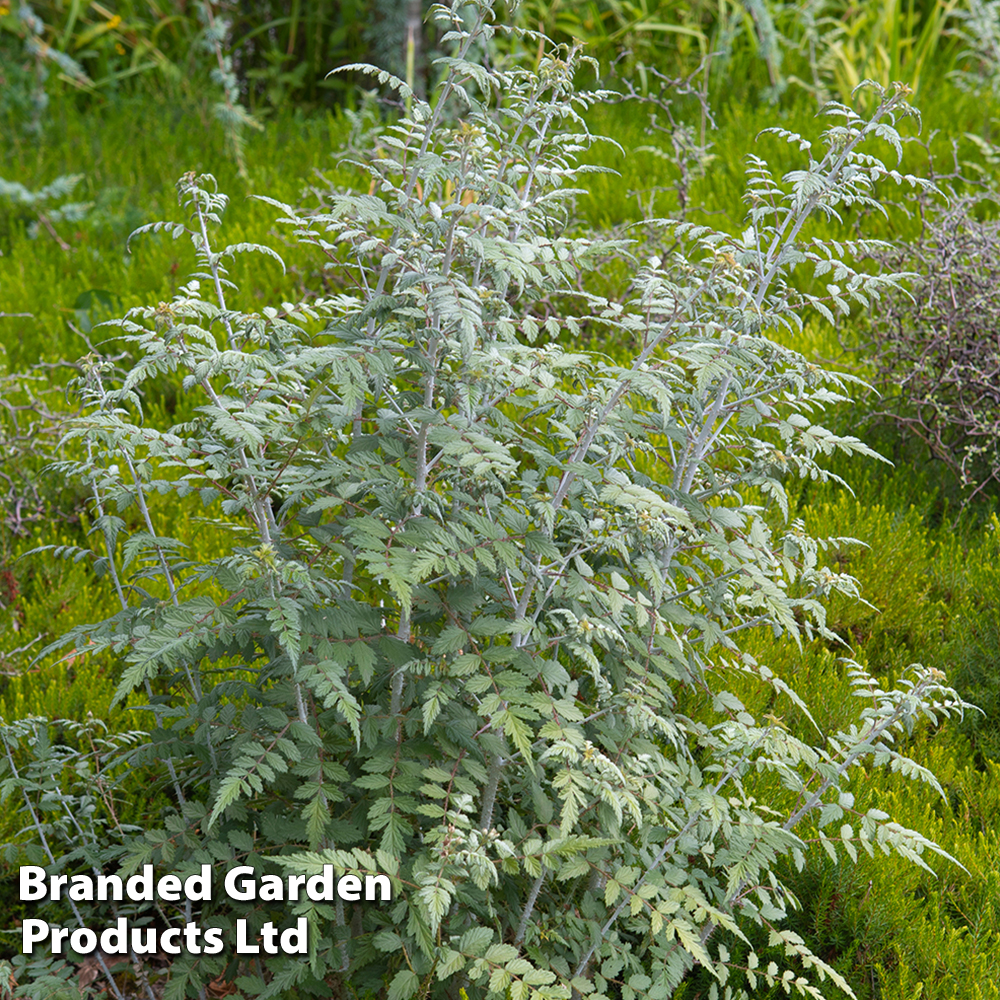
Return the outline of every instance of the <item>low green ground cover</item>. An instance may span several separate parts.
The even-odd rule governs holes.
[[[813,535],[857,538],[829,553],[835,569],[855,575],[867,604],[832,598],[828,623],[844,645],[817,641],[802,648],[757,636],[750,647],[759,660],[796,686],[824,731],[840,727],[851,694],[841,657],[848,651],[889,688],[913,661],[944,670],[963,695],[986,711],[942,728],[919,727],[908,740],[911,754],[941,777],[948,799],[894,777],[872,777],[860,807],[877,806],[941,844],[965,869],[936,858],[936,877],[901,861],[845,869],[831,862],[795,886],[802,908],[791,923],[817,954],[849,979],[859,997],[940,1000],[996,996],[1000,975],[1000,613],[1000,528],[993,495],[963,510],[961,494],[933,463],[914,466],[889,429],[864,425],[868,399],[860,390],[854,403],[835,412],[833,428],[863,436],[900,463],[869,468],[833,463],[854,488],[854,496],[830,484],[801,485],[791,512]],[[137,98],[80,113],[71,101],[52,108],[40,139],[13,139],[0,154],[0,176],[36,190],[60,176],[82,174],[72,198],[90,204],[83,219],[46,226],[37,209],[0,202],[0,312],[30,316],[0,316],[1,376],[45,363],[75,362],[103,335],[96,323],[135,305],[169,299],[188,275],[177,246],[163,233],[124,253],[125,238],[136,227],[174,212],[174,179],[187,170],[216,173],[224,191],[260,192],[290,204],[309,201],[309,186],[338,168],[332,154],[351,129],[345,118],[277,116],[247,140],[244,179],[194,105],[184,110]],[[8,719],[35,714],[84,722],[91,713],[119,731],[138,724],[127,706],[108,712],[117,679],[114,657],[31,660],[35,651],[60,633],[111,614],[114,596],[86,561],[57,560],[32,548],[85,544],[90,515],[86,497],[70,484],[41,479],[45,460],[27,441],[11,451],[12,504],[19,484],[32,480],[41,499],[16,522],[8,516],[0,538],[0,714]],[[579,204],[580,221],[592,227],[622,226],[652,208],[665,214],[676,209],[678,175],[670,160],[636,147],[664,145],[662,134],[646,134],[643,110],[596,112],[593,128],[615,135],[627,154],[601,153],[620,175],[595,175]],[[778,123],[806,134],[816,129],[805,97],[774,106],[718,108],[719,127],[690,182],[690,202],[738,225],[745,157],[757,130]],[[284,235],[287,276],[262,257],[238,257],[230,273],[250,309],[256,300],[295,299],[323,278]],[[982,133],[992,109],[943,83],[923,99],[924,133],[940,128],[934,147],[939,156],[954,136],[971,156],[964,132]],[[798,349],[865,374],[865,360],[852,353],[854,317],[837,331],[813,322],[795,342]],[[226,219],[229,243],[259,240],[275,215],[268,205],[235,197]],[[178,523],[167,499],[158,511],[200,559],[212,559],[217,541],[196,522]],[[802,727],[804,719],[765,701],[749,683],[734,687],[752,711],[772,714],[776,726]],[[178,387],[163,383],[161,396],[146,399],[150,414],[183,420],[187,403]],[[58,411],[68,368],[34,369],[50,382],[49,408]],[[12,868],[0,877],[0,911],[17,915]],[[0,843],[22,837],[14,812],[0,815]],[[880,234],[899,237],[915,220],[894,215]],[[695,977],[676,995],[702,997],[708,985]],[[16,936],[10,931],[0,938],[0,955],[15,952]],[[612,265],[602,273],[609,286],[626,279]],[[13,385],[5,398],[16,407],[28,399]],[[141,822],[145,803],[124,811],[130,821]]]

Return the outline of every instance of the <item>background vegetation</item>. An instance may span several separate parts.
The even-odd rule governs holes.
[[[382,2],[189,4],[51,2],[28,5],[0,3],[0,319],[4,520],[0,535],[0,717],[63,719],[52,740],[76,746],[73,725],[95,717],[119,734],[139,725],[127,705],[108,709],[121,670],[112,654],[35,657],[58,634],[116,612],[115,594],[86,561],[57,560],[39,547],[84,545],[95,515],[83,486],[44,472],[73,403],[63,388],[104,333],[95,325],[134,306],[171,298],[186,280],[189,264],[178,243],[151,239],[127,255],[124,241],[135,227],[174,214],[175,179],[188,170],[212,172],[234,197],[226,218],[228,243],[259,241],[274,215],[252,192],[295,205],[346,176],[333,153],[355,136],[364,87],[353,73],[325,75],[338,66],[373,57],[426,93],[435,80],[439,40],[418,4]],[[893,334],[913,319],[908,298],[826,322],[819,315],[783,338],[798,351],[869,379],[884,391],[881,399],[860,389],[830,417],[834,431],[861,436],[896,465],[864,467],[841,457],[831,467],[853,485],[854,496],[831,483],[790,483],[792,510],[813,536],[848,536],[864,542],[832,553],[835,567],[858,578],[865,603],[832,597],[827,626],[852,646],[854,657],[890,689],[913,660],[943,670],[964,697],[985,709],[957,724],[917,729],[907,752],[939,776],[948,796],[873,771],[858,807],[877,807],[936,841],[967,869],[937,860],[936,878],[898,858],[783,872],[803,905],[788,923],[865,998],[997,996],[1000,974],[1000,569],[995,450],[956,457],[970,442],[958,418],[930,442],[912,429],[950,418],[956,398],[938,395],[932,412],[899,389],[898,367],[878,363]],[[587,112],[592,131],[613,135],[624,149],[595,154],[618,175],[592,175],[574,209],[580,229],[614,232],[642,217],[677,214],[739,232],[746,155],[764,148],[778,165],[786,154],[758,131],[773,124],[814,136],[818,101],[847,95],[864,78],[907,84],[924,118],[909,166],[969,197],[971,224],[992,224],[998,155],[992,143],[998,111],[997,5],[976,0],[851,5],[835,3],[562,2],[521,4],[516,17],[558,40],[580,39],[600,61],[601,80],[634,100]],[[748,648],[812,704],[824,705],[823,729],[837,729],[850,688],[836,649],[818,639],[802,649],[754,635]],[[982,255],[962,258],[941,226],[924,226],[936,204],[913,201],[910,211],[868,220],[868,231],[900,244],[897,261],[915,272],[940,258],[956,273],[982,266]],[[297,301],[325,281],[314,260],[277,232],[288,273],[248,256],[233,261],[230,278],[259,302]],[[995,330],[967,327],[981,307],[974,297],[954,311],[956,335],[983,348],[971,361],[981,389],[970,408],[981,426],[996,427],[999,350]],[[180,387],[163,378],[149,387],[145,404],[151,424],[186,420],[192,404]],[[222,555],[221,540],[164,503],[158,511],[198,561]],[[126,784],[116,812],[121,823],[150,826],[163,801]],[[0,911],[9,917],[0,948],[13,957],[18,939],[14,849],[0,883]],[[590,287],[612,297],[624,297],[631,274],[612,259]],[[4,809],[0,839],[22,845],[33,839],[14,810]],[[67,777],[63,791],[99,821],[102,806]],[[754,712],[780,712],[749,685],[734,690]],[[536,57],[531,45],[498,40],[494,58]],[[704,996],[709,984],[693,976],[675,995]],[[932,234],[917,259],[907,253],[921,233]],[[852,235],[833,221],[828,235]]]

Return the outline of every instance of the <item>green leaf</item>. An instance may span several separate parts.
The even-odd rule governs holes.
[[[412,971],[408,969],[404,969],[396,973],[389,985],[387,1000],[406,1000],[415,995],[420,983],[419,977]]]

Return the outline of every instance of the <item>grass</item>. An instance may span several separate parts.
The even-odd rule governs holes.
[[[21,138],[8,145],[0,158],[0,177],[17,180],[34,191],[61,175],[83,174],[73,198],[92,205],[84,222],[58,226],[59,238],[69,246],[64,251],[44,229],[34,241],[27,236],[28,225],[36,220],[29,211],[11,212],[0,203],[0,292],[4,312],[30,312],[31,319],[2,319],[10,370],[20,370],[40,360],[74,359],[87,352],[86,342],[73,330],[77,299],[90,290],[115,289],[121,309],[170,297],[187,277],[189,248],[161,237],[145,238],[126,253],[126,238],[138,226],[175,214],[174,181],[185,172],[212,173],[233,199],[227,214],[228,231],[234,242],[262,235],[273,224],[274,210],[249,196],[260,191],[282,200],[297,201],[314,170],[332,168],[331,153],[346,130],[346,122],[329,115],[306,120],[288,113],[248,139],[249,177],[244,182],[225,153],[222,133],[197,104],[184,108],[125,100],[104,110],[101,127],[94,128],[95,114],[81,115],[67,104],[56,110],[41,143]],[[235,268],[231,276],[248,294],[282,295],[295,291],[295,272],[283,282],[279,267]],[[296,268],[294,251],[287,263]]]
[[[866,544],[833,551],[835,567],[855,575],[873,608],[836,599],[830,603],[830,625],[860,660],[891,684],[916,660],[946,670],[970,694],[987,700],[991,715],[938,731],[920,730],[908,741],[909,751],[943,777],[947,798],[894,778],[864,788],[864,798],[938,840],[963,866],[936,858],[937,879],[905,863],[828,869],[795,886],[804,905],[795,927],[819,954],[845,974],[864,998],[951,998],[975,996],[960,984],[997,982],[1000,959],[1000,916],[995,903],[1000,877],[997,709],[1000,668],[998,541],[1000,526],[987,504],[959,513],[958,497],[933,464],[910,465],[916,453],[885,429],[873,431],[875,443],[898,464],[833,462],[834,469],[854,486],[854,497],[829,484],[793,484],[793,509],[817,535],[853,536]],[[264,132],[248,136],[246,180],[227,157],[216,123],[197,105],[173,107],[147,100],[122,101],[82,115],[69,103],[54,108],[41,142],[15,138],[0,154],[0,176],[36,189],[64,174],[84,174],[75,197],[93,204],[84,221],[55,227],[65,248],[44,229],[30,240],[31,213],[0,205],[0,311],[31,316],[0,318],[7,370],[80,357],[101,333],[91,325],[126,308],[169,298],[187,277],[191,251],[165,236],[143,237],[127,255],[124,242],[134,227],[175,214],[174,179],[187,170],[213,173],[233,199],[226,218],[230,241],[255,241],[276,230],[274,210],[249,196],[259,192],[292,203],[300,199],[313,171],[333,169],[332,152],[347,130],[343,118],[275,115]],[[40,640],[111,613],[113,595],[95,579],[87,563],[24,555],[35,546],[86,542],[87,499],[67,484],[52,482],[43,489],[57,501],[56,516],[19,535],[4,527],[0,550],[0,669],[0,717],[40,714],[83,719],[89,711],[107,717],[115,662],[49,658],[28,666]],[[740,225],[743,160],[756,132],[776,122],[814,136],[822,126],[802,91],[778,108],[733,103],[720,108],[711,159],[693,184],[691,199],[715,225]],[[654,208],[665,214],[675,206],[675,174],[653,153],[620,154],[607,147],[599,155],[621,176],[593,175],[590,195],[579,200],[580,221],[594,227],[639,219],[642,209],[630,189],[655,189]],[[800,650],[760,637],[754,653],[814,705],[822,729],[835,728],[850,695],[838,647],[818,641]],[[240,287],[242,305],[293,297],[318,275],[318,264],[289,243],[286,248],[287,276],[264,257],[235,265],[230,278]],[[924,87],[924,134],[941,129],[930,145],[940,160],[952,137],[985,129],[996,109],[949,87]],[[863,371],[863,361],[851,353],[852,323],[839,331],[811,322],[794,343],[801,352]],[[593,131],[612,133],[627,150],[659,141],[641,109],[604,108],[590,121]],[[874,222],[874,235],[899,236],[915,223],[901,214]],[[790,709],[769,705],[750,689],[740,693],[754,711],[787,711],[789,725],[803,724]],[[183,413],[183,394],[165,389],[163,399],[149,401],[153,411]],[[855,428],[864,403],[831,413],[836,429]],[[190,523],[174,531],[210,554],[212,540]],[[0,819],[0,842],[17,835],[12,812]],[[124,708],[109,718],[114,727],[135,725]],[[68,369],[45,369],[55,387],[65,381]],[[26,468],[39,476],[41,460],[29,459]]]

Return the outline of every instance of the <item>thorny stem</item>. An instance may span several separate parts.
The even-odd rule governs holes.
[[[857,147],[870,134],[881,119],[892,112],[903,99],[901,94],[896,94],[883,104],[876,112],[870,121],[866,123],[835,157],[826,175],[827,183],[811,194],[798,213],[788,212],[775,233],[767,252],[768,270],[760,274],[759,285],[754,294],[754,303],[759,311],[769,287],[781,265],[780,246],[793,244],[804,225],[835,180],[839,179],[842,169]],[[833,154],[832,150],[824,156],[824,161]]]
[[[869,751],[858,748],[846,756],[834,774],[826,777],[809,799],[784,822],[782,829],[790,830],[797,825],[801,818],[817,806],[822,797],[854,763]],[[874,726],[871,732],[864,737],[864,743],[870,744],[875,740],[879,739],[901,719],[905,713],[905,705],[901,702],[891,714],[885,718],[880,725]],[[921,696],[929,681],[925,679],[914,688],[909,697]]]
[[[529,922],[546,876],[545,860],[541,860],[541,869],[529,893],[518,927],[513,943],[515,947],[519,947],[523,941],[526,934]]]
[[[99,519],[103,524],[108,570],[113,582],[122,609],[127,611],[128,603],[124,594],[116,564],[113,540],[105,518],[104,507],[96,479],[92,478],[92,490]],[[178,778],[172,757],[167,756],[165,761],[178,803],[183,808],[186,800]],[[92,442],[87,440],[88,467],[93,468],[93,455]],[[151,705],[153,701],[152,685],[148,677],[145,681],[145,689]],[[186,910],[190,911],[190,901],[188,901]],[[190,912],[186,918],[190,920]]]
[[[856,746],[854,750],[849,752],[833,774],[827,777],[805,803],[786,819],[780,828],[786,831],[791,831],[807,813],[816,808],[820,803],[824,794],[839,781],[840,777],[863,756],[872,751]],[[858,742],[870,746],[899,722],[905,714],[905,705],[901,702],[890,715],[883,719],[881,723],[873,727],[870,733],[858,738]],[[700,935],[702,945],[706,945],[719,926],[712,920],[708,920]],[[739,897],[748,884],[750,879],[743,879],[727,897],[726,903],[730,904]],[[925,678],[909,694],[910,698],[921,696],[930,680]],[[647,872],[655,867],[662,858],[658,858]],[[680,945],[675,942],[671,950],[676,950]],[[642,882],[641,878],[635,888]]]
[[[797,214],[788,213],[775,234],[767,253],[768,271],[760,273],[754,296],[755,307],[759,309],[780,266],[779,247],[794,241],[802,227],[820,202],[825,189],[812,194]],[[705,420],[697,441],[692,444],[686,459],[679,468],[684,468],[682,482],[690,486],[701,459],[701,450],[712,434],[731,382],[731,376],[727,375],[722,379],[714,402]],[[572,461],[578,461],[586,453],[607,416],[629,388],[626,380],[614,392],[597,417],[586,424],[572,456]],[[880,119],[893,110],[901,98],[893,97],[876,114],[872,119],[835,158],[827,176],[832,178],[838,176],[852,153]],[[631,366],[631,371],[637,371],[667,334],[670,324],[664,324],[663,330],[646,345]],[[553,507],[557,509],[565,497],[575,476],[570,470],[563,473],[553,498]],[[683,307],[691,307],[707,286],[707,282],[703,282],[689,296]],[[681,313],[683,309],[675,309],[675,315]]]
[[[405,684],[405,676],[402,668],[398,668],[392,678],[390,706],[390,716],[397,719],[400,715],[402,708],[402,695]],[[400,610],[400,620],[396,635],[401,641],[409,643],[411,635],[410,616],[404,608]],[[400,717],[398,725],[402,727],[402,721]]]
[[[213,260],[203,205],[200,197],[201,191],[196,189],[194,193],[194,203],[202,235],[202,245],[213,279],[220,310],[220,316],[228,336],[228,344],[232,350],[235,346],[235,336],[231,323],[223,289],[217,260]],[[263,546],[273,545],[272,528],[277,535],[277,526],[274,521],[270,506],[260,495],[255,478],[252,474],[243,444],[236,448],[236,455],[240,466],[247,474],[247,484],[253,500],[254,517]],[[206,377],[200,384],[215,406],[223,410],[222,402],[211,384]]]
[[[246,479],[254,510],[254,517],[263,547],[273,547],[274,539],[279,533],[270,504],[261,494],[247,458],[244,447],[241,443],[236,450],[237,459],[242,469],[247,473]],[[234,348],[235,338],[228,311],[217,258],[213,258],[207,228],[207,222],[199,190],[194,190],[194,203],[202,235],[202,245],[214,282],[222,320],[227,332],[229,347]],[[307,725],[308,717],[298,670],[293,669],[293,678],[300,721]],[[215,406],[221,410],[225,408],[211,383],[206,377],[200,384]],[[214,746],[209,738],[209,749],[215,762]],[[261,445],[260,452],[264,451],[265,445]]]
[[[21,791],[34,827],[44,850],[52,865],[56,865],[56,860],[50,848],[47,837],[26,789],[22,787]],[[94,953],[104,976],[117,1000],[126,1000],[115,982],[100,950]],[[4,737],[5,749],[11,772],[15,780],[19,780],[20,776],[8,742]],[[85,927],[85,922],[75,902],[70,896],[66,898],[73,912],[79,927]]]
[[[703,425],[698,437],[691,446],[689,453],[679,467],[678,471],[684,470],[680,488],[685,493],[690,491],[694,478],[703,459],[708,442],[725,402],[731,381],[731,375],[727,373],[722,379],[713,402],[704,419]]]
[[[269,503],[261,497],[242,444],[236,452],[239,463],[247,473],[247,483],[252,497],[258,529],[263,546],[273,546],[273,538],[279,534]],[[222,319],[228,335],[231,348],[235,342],[235,336],[230,322],[217,261],[212,260],[205,216],[201,202],[196,196],[195,203],[203,239],[203,247],[213,276]],[[297,669],[293,669],[293,676],[297,713],[303,725],[309,726],[309,715],[302,686]],[[341,971],[346,972],[350,964],[347,940],[343,940],[339,946],[341,957]],[[345,926],[345,914],[342,900],[338,898],[335,908],[335,926],[341,928]],[[221,401],[209,381],[205,378],[200,384],[216,406],[221,408]],[[355,433],[360,427],[362,409],[360,402],[354,419]],[[328,838],[324,838],[321,845],[323,849],[335,850],[335,842]],[[321,766],[317,778],[321,786],[324,779]]]
[[[155,538],[156,534],[146,502],[142,484],[132,459],[123,447],[121,451],[135,483],[137,503],[150,536]],[[163,550],[159,545],[154,545],[167,582],[172,601],[175,607],[179,605],[175,584]],[[202,689],[198,672],[193,671],[185,658],[184,670],[196,700],[200,701],[202,697]],[[218,767],[214,744],[209,733],[207,739],[207,744],[213,767]]]
[[[536,146],[534,154],[530,163],[521,198],[521,208],[526,210],[530,202],[531,188],[535,180],[542,153],[542,146],[556,113],[554,108],[550,108],[532,143]],[[518,221],[511,229],[509,235],[511,240],[515,240],[519,237],[522,223]],[[522,128],[537,97],[533,95],[520,126]],[[553,101],[559,96],[562,86],[562,82],[558,82],[553,85]],[[574,57],[580,46],[573,47],[567,61],[571,66]],[[541,85],[538,90],[539,95],[544,89]],[[497,174],[501,179],[503,174]]]
[[[483,793],[483,798],[479,826],[483,831],[489,831],[492,826],[495,801],[502,770],[505,763],[502,753],[496,753],[492,757],[485,787]]]
[[[144,966],[134,949],[130,948],[129,955],[135,972],[150,1000],[157,1000],[150,987]],[[87,843],[89,839],[79,822],[74,811],[69,808],[66,813],[77,832],[81,844]],[[92,870],[96,878],[102,874],[97,866],[93,864]],[[112,912],[117,917],[119,911],[117,906],[112,900]],[[120,829],[120,824],[114,815],[116,825]],[[94,839],[89,841],[93,843]]]
[[[417,156],[418,160],[425,156],[435,138],[447,108],[448,101],[458,85],[456,69],[452,69],[449,73],[437,103],[431,116],[424,126],[423,138]],[[486,10],[481,10],[475,23],[468,31],[457,54],[457,61],[464,61],[473,45],[486,18]],[[389,243],[387,261],[382,265],[374,293],[369,299],[383,295],[389,277],[390,269],[390,255],[397,245],[400,231],[396,229]],[[403,192],[404,200],[408,202],[412,198],[419,178],[415,169],[410,175]],[[375,317],[370,317],[367,323],[367,334],[372,337],[375,329]]]
[[[570,460],[573,463],[580,461],[590,447],[607,417],[630,388],[630,382],[624,378],[594,419],[586,423]],[[664,323],[661,332],[649,342],[629,366],[630,374],[640,371],[653,352],[662,342],[670,331],[670,323]],[[552,505],[554,510],[558,509],[576,477],[574,472],[567,470],[563,474],[553,496]],[[683,314],[698,300],[710,283],[706,280],[693,289],[683,303],[678,303],[675,308],[675,316]]]

